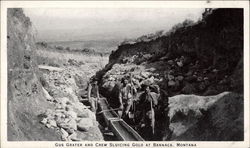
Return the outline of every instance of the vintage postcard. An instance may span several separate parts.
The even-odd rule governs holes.
[[[243,1],[75,1],[1,1],[1,148],[27,147],[38,148],[107,148],[111,147],[122,148],[132,147],[137,148],[153,147],[157,148],[174,147],[218,147],[249,148],[249,142],[249,1]]]

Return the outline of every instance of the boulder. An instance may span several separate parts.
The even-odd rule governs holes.
[[[224,92],[217,95],[211,96],[184,95],[180,95],[169,97],[169,116],[171,120],[170,125],[171,130],[172,128],[172,135],[171,140],[183,141],[201,141],[205,140],[214,141],[228,141],[243,140],[244,134],[243,129],[243,98],[241,95],[229,92]]]
[[[55,127],[53,128],[57,127],[57,124],[55,120],[48,120],[47,124],[50,124],[50,127]]]
[[[67,131],[66,131],[62,128],[60,128],[61,136],[61,137],[63,141],[67,141],[69,139],[67,139],[69,135]]]
[[[88,131],[90,127],[91,127],[95,126],[93,124],[93,120],[90,118],[81,118],[79,122],[77,124],[77,129],[81,131]]]

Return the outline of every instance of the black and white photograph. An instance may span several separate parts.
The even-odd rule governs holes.
[[[1,68],[1,81],[6,71],[6,85],[0,84],[6,88],[6,97],[1,96],[1,101],[6,100],[6,106],[0,110],[6,110],[6,121],[0,123],[6,126],[6,142],[37,141],[53,142],[52,147],[68,147],[65,142],[77,142],[70,146],[88,147],[80,142],[93,141],[109,142],[107,146],[116,147],[145,147],[144,142],[154,142],[149,147],[199,147],[191,141],[206,142],[244,142],[248,138],[246,126],[246,112],[246,106],[245,99],[249,99],[249,94],[246,88],[248,78],[244,77],[246,60],[245,49],[245,35],[249,33],[244,30],[246,21],[244,13],[246,9],[242,7],[190,7],[146,7],[117,7],[113,5],[106,7],[72,7],[52,5],[48,7],[6,7],[6,34],[1,36],[6,42],[6,69]],[[134,141],[142,142],[137,144],[123,143]],[[168,143],[158,143],[163,141]],[[93,147],[97,146],[96,142]]]

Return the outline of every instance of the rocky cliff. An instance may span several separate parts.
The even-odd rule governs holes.
[[[234,122],[235,118],[231,117],[230,113],[226,114],[217,114],[217,111],[228,110],[230,106],[235,107],[238,115],[242,114],[243,104],[243,97],[239,94],[243,94],[243,9],[215,9],[204,12],[202,20],[190,25],[184,25],[179,27],[165,35],[151,40],[129,43],[120,45],[116,51],[112,52],[109,58],[109,62],[103,70],[97,73],[101,86],[102,94],[108,98],[112,104],[117,105],[117,92],[121,78],[131,73],[137,83],[142,84],[146,83],[153,84],[158,84],[162,90],[170,96],[185,94],[190,94],[206,96],[215,95],[227,91],[233,92],[239,95],[232,95],[225,97],[218,96],[219,100],[204,111],[199,118],[195,116],[195,120],[201,124],[189,124],[194,126],[189,130],[189,134],[185,136],[181,134],[177,136],[173,134],[172,139],[183,140],[200,140],[194,135],[198,136],[197,131],[193,130],[198,126],[202,126],[202,122],[201,118],[205,118],[205,112],[208,110],[211,122],[217,122],[216,120],[220,118],[223,125],[223,129],[235,127],[233,133],[237,133],[238,136],[230,136],[234,134],[227,134],[226,130],[218,129],[216,132],[210,131],[208,127],[204,127],[207,131],[215,134],[221,132],[225,137],[214,136],[213,134],[204,136],[201,140],[242,140],[243,130],[243,118],[236,119],[241,124],[229,124]],[[185,117],[178,119],[179,124],[184,124]],[[189,102],[190,108],[187,108],[188,111],[194,104],[192,98]],[[182,104],[183,99],[178,99],[176,104]],[[223,104],[223,100],[230,102],[228,106]],[[204,104],[197,108],[203,110]],[[179,96],[182,98],[186,98],[186,96]],[[183,115],[188,118],[188,114]]]
[[[31,22],[28,17],[25,16],[22,9],[8,9],[7,17],[8,23],[7,47],[8,63],[8,141],[58,141],[62,140],[73,141],[82,141],[86,140],[93,141],[103,140],[103,136],[98,127],[98,123],[94,112],[90,111],[87,106],[80,102],[82,92],[86,86],[88,77],[94,74],[99,67],[98,65],[99,59],[85,64],[85,62],[79,62],[78,59],[86,60],[83,55],[77,58],[73,54],[68,59],[68,54],[64,53],[49,52],[49,53],[38,51],[36,46]],[[52,63],[59,66],[57,67],[50,66],[38,60],[42,58],[47,58],[47,63]],[[59,62],[64,60],[64,64]],[[41,64],[45,65],[37,65]]]
[[[39,124],[40,120],[37,115],[43,112],[47,108],[52,108],[52,106],[46,102],[46,100],[42,91],[42,87],[39,81],[38,69],[36,63],[34,54],[36,48],[34,39],[33,32],[29,18],[24,15],[22,9],[8,9],[7,18],[8,28],[7,36],[8,40],[7,43],[8,65],[8,140],[59,140],[59,135],[54,131],[52,131]]]

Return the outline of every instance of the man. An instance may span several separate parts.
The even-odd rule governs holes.
[[[158,85],[148,86],[150,85],[144,85],[144,92],[140,97],[140,99],[139,104],[142,111],[142,118],[140,123],[141,125],[141,130],[143,134],[145,137],[149,137],[154,138],[151,136],[155,134],[155,109],[158,104],[158,100],[160,96],[160,91]],[[153,90],[155,91],[151,91],[151,89]]]
[[[97,104],[99,97],[99,92],[98,87],[97,80],[94,79],[91,85],[91,81],[88,85],[88,99],[90,103],[92,111],[95,112],[96,112],[97,108]],[[92,93],[92,97],[91,95]]]
[[[132,87],[130,83],[129,85],[129,81],[125,78],[123,78],[122,81],[122,87],[119,92],[119,99],[120,107],[119,107],[122,111],[122,118],[123,118],[128,115],[129,111],[133,101],[132,100],[132,90],[131,92]]]

